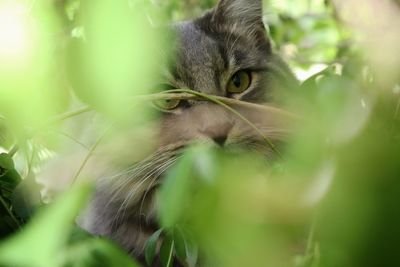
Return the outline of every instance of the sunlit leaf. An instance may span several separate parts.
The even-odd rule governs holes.
[[[15,1],[1,1],[0,6],[0,88],[0,112],[7,120],[8,126],[18,134],[23,135],[27,127],[38,127],[51,116],[63,109],[69,100],[66,87],[60,84],[61,75],[57,75],[59,69],[52,68],[57,65],[58,57],[62,53],[57,53],[60,44],[55,38],[59,32],[59,21],[50,3],[45,1],[40,1],[33,5],[28,1],[17,0]]]
[[[152,8],[145,0],[131,2],[122,0],[112,1],[82,1],[79,13],[79,21],[84,25],[84,39],[74,39],[70,46],[69,67],[69,75],[74,86],[74,90],[80,99],[113,118],[121,121],[144,120],[146,116],[146,106],[139,102],[134,103],[127,101],[135,96],[149,93],[156,82],[161,67],[160,62],[164,61],[169,53],[169,45],[164,35],[166,32],[152,25],[149,18]],[[140,110],[141,116],[131,116]]]

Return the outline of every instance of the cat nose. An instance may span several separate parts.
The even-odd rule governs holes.
[[[212,138],[215,143],[222,147],[222,145],[223,147],[227,139],[227,135],[220,135],[222,136],[217,136]]]

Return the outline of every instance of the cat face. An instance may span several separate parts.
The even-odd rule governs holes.
[[[183,100],[168,103],[164,108],[160,120],[157,149],[144,160],[134,163],[128,170],[112,177],[105,177],[99,181],[95,197],[89,210],[81,225],[94,234],[107,236],[115,240],[137,257],[142,255],[145,242],[150,234],[157,229],[157,205],[154,197],[157,187],[162,181],[163,174],[176,162],[184,147],[196,142],[203,142],[228,149],[231,147],[240,148],[244,151],[255,151],[269,157],[273,156],[273,152],[260,132],[272,140],[280,140],[284,133],[280,126],[281,120],[273,114],[264,113],[260,110],[242,106],[232,107],[260,130],[258,132],[242,119],[224,107],[205,101]],[[172,88],[188,88],[202,93],[231,98],[254,103],[273,102],[274,92],[296,82],[290,71],[280,59],[272,53],[262,20],[262,0],[221,0],[217,7],[195,20],[178,23],[173,26],[178,38],[175,50],[175,61],[170,67],[165,79]]]
[[[274,102],[275,95],[290,83],[294,83],[294,79],[284,63],[271,51],[271,46],[262,19],[262,0],[221,0],[217,6],[202,17],[196,20],[177,23],[173,27],[177,34],[177,44],[174,51],[176,56],[165,78],[171,88],[188,88],[206,94],[227,97],[248,102],[259,103]],[[252,132],[247,125],[225,109],[214,104],[201,101],[190,101],[184,100],[170,102],[166,108],[162,121],[160,136],[161,146],[171,144],[188,143],[192,141],[210,141],[215,144],[222,145],[239,143],[245,139],[259,142],[260,136]],[[261,127],[266,126],[265,118],[249,110],[240,110],[253,122]]]

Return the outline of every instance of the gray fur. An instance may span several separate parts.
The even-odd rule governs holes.
[[[173,27],[177,34],[176,59],[166,76],[170,84],[177,88],[190,88],[204,93],[235,98],[250,102],[262,103],[274,101],[275,92],[285,90],[297,82],[286,65],[273,52],[262,22],[262,0],[221,0],[217,7],[196,20],[177,23]],[[190,101],[187,106],[180,107],[162,117],[158,140],[158,148],[148,158],[136,163],[132,163],[132,167],[112,177],[105,177],[99,180],[96,194],[87,212],[81,219],[82,227],[97,235],[109,237],[120,244],[133,255],[142,259],[145,241],[157,227],[157,208],[155,204],[155,191],[163,174],[179,157],[182,148],[194,141],[210,142],[220,137],[227,137],[226,146],[239,145],[249,150],[261,151],[266,155],[271,155],[271,150],[254,130],[242,121],[222,108],[211,103]],[[279,128],[279,119],[268,116],[260,116],[259,111],[243,109],[238,110],[261,129],[270,139],[279,140],[285,135],[285,131]],[[252,72],[252,86],[242,94],[232,95],[226,92],[226,85],[233,74],[239,70],[246,70]]]

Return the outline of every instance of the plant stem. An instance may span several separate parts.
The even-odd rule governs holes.
[[[174,89],[176,90],[171,90],[160,93],[136,96],[130,99],[129,102],[133,101],[152,101],[164,99],[194,100],[206,100],[222,106],[237,116],[253,128],[261,136],[265,139],[273,151],[280,155],[275,146],[268,137],[263,134],[257,127],[241,114],[228,105],[234,105],[266,111],[285,116],[292,119],[299,119],[299,117],[294,114],[275,107],[251,103],[229,98],[204,94],[199,92],[187,89]],[[87,106],[70,112],[67,112],[56,117],[45,123],[44,127],[84,114],[93,110],[92,108]],[[18,144],[13,146],[9,153],[12,157],[19,149]],[[34,136],[38,129],[31,131],[30,137]],[[2,116],[0,119],[4,119]]]
[[[19,146],[16,144],[15,144],[8,153],[9,156],[12,157],[14,156],[19,149]]]
[[[50,125],[60,122],[73,117],[84,114],[85,113],[92,111],[93,109],[87,106],[87,107],[80,108],[80,109],[65,113],[58,116],[49,121],[47,124]]]
[[[278,151],[276,147],[267,136],[263,134],[261,130],[240,113],[229,106],[218,99],[212,96],[200,93],[199,92],[186,89],[178,89],[176,90],[171,90],[171,92],[182,92],[192,94],[203,98],[222,106],[234,114],[246,123],[256,131],[267,143],[274,152],[280,157],[282,157],[281,153]]]
[[[111,128],[112,127],[108,127],[103,133],[96,141],[90,149],[87,154],[74,176],[72,180],[72,185],[74,184],[84,168],[98,146],[103,140],[108,133]]]

